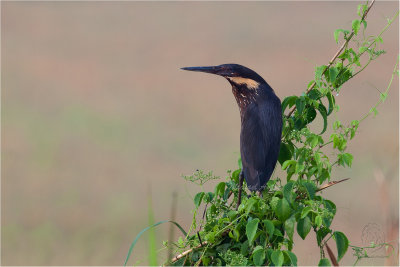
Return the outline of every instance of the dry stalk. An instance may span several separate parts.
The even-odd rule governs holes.
[[[334,185],[350,179],[351,178],[347,178],[337,181],[332,181],[328,183],[323,185],[316,190],[316,192],[318,192]]]
[[[329,257],[331,261],[334,266],[339,266],[338,262],[337,262],[336,258],[333,253],[331,249],[330,248],[326,242],[325,246],[328,253]]]
[[[177,261],[193,251],[194,250],[199,248],[207,244],[209,242],[205,241],[201,243],[197,246],[187,250],[178,255],[172,259],[171,260],[170,262],[173,263]]]

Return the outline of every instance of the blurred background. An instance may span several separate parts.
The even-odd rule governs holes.
[[[134,237],[148,225],[148,201],[152,199],[155,221],[170,219],[173,191],[177,192],[177,220],[188,231],[192,216],[192,198],[198,188],[185,182],[181,174],[191,174],[197,169],[212,170],[224,180],[227,169],[237,169],[240,121],[238,109],[229,85],[222,77],[181,71],[179,67],[237,63],[250,67],[266,79],[280,98],[301,94],[312,79],[315,65],[327,64],[338,48],[333,37],[334,29],[351,29],[351,21],[357,18],[357,2],[1,2],[2,69],[1,238],[2,265],[122,265]],[[336,168],[332,180],[348,177],[352,179],[324,191],[323,195],[337,204],[338,212],[332,227],[347,234],[352,244],[362,246],[379,239],[393,244],[397,251],[392,259],[379,258],[362,260],[361,265],[397,264],[399,192],[398,170],[399,86],[396,76],[386,102],[378,108],[379,114],[364,121],[347,150],[354,155],[353,169]],[[379,100],[379,92],[387,88],[398,54],[398,19],[383,36],[386,53],[343,87],[336,101],[340,106],[339,119],[346,123],[362,117]],[[377,1],[368,16],[367,34],[378,34],[398,9],[398,3]],[[300,265],[316,265],[320,257],[313,232],[304,242],[296,234],[295,249]],[[147,233],[139,240],[129,264],[147,265],[148,237]],[[156,230],[158,248],[168,237],[169,225],[161,225]],[[341,263],[347,265],[356,261],[350,250]],[[213,181],[205,188],[211,190],[218,181]],[[386,251],[377,251],[374,256],[386,255]],[[166,252],[159,252],[161,264]]]

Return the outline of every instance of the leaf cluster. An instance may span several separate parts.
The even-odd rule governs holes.
[[[316,194],[317,189],[314,183],[306,180],[289,181],[282,187],[279,180],[270,180],[262,198],[253,193],[244,198],[236,211],[234,207],[238,196],[238,181],[240,168],[233,172],[229,172],[225,182],[218,183],[213,192],[200,192],[193,198],[196,209],[204,203],[205,207],[204,216],[201,220],[202,228],[194,234],[188,236],[186,240],[181,239],[175,244],[178,252],[185,247],[196,247],[197,249],[176,261],[172,265],[273,265],[277,266],[288,265],[297,266],[297,257],[292,251],[294,244],[293,238],[296,233],[303,239],[307,237],[311,230],[315,231],[318,245],[322,245],[326,237],[333,236],[336,240],[338,251],[338,260],[342,258],[348,247],[348,240],[344,234],[329,228],[336,213],[336,207],[333,202]]]
[[[341,36],[343,44],[335,57],[326,65],[316,66],[314,78],[309,83],[306,92],[299,96],[289,96],[283,99],[282,104],[283,125],[281,146],[278,161],[286,177],[275,177],[269,181],[262,194],[247,193],[245,184],[241,204],[236,207],[238,197],[239,177],[242,166],[239,158],[237,170],[229,171],[225,180],[218,183],[212,192],[200,191],[194,197],[193,221],[188,233],[184,232],[185,237],[180,237],[177,242],[165,243],[174,249],[176,257],[167,261],[168,265],[228,265],[235,266],[252,265],[297,266],[297,257],[293,251],[295,234],[304,240],[313,230],[316,240],[316,244],[320,249],[319,267],[330,265],[331,261],[325,256],[324,247],[329,240],[335,240],[337,253],[333,262],[339,262],[348,250],[349,241],[345,234],[331,228],[337,210],[334,202],[323,197],[319,192],[331,179],[333,167],[351,167],[354,157],[348,150],[348,144],[355,137],[360,124],[369,114],[376,113],[377,106],[386,99],[389,88],[397,69],[397,64],[389,85],[385,92],[380,94],[380,101],[361,119],[343,123],[335,116],[340,109],[336,102],[336,98],[345,83],[367,67],[369,63],[385,53],[377,47],[382,43],[382,34],[398,15],[391,19],[383,30],[376,36],[366,36],[365,31],[367,24],[365,18],[370,6],[366,3],[358,6],[357,13],[359,18],[353,21],[350,30],[339,29],[334,32],[334,38],[337,44]],[[211,173],[197,170],[193,175],[183,176],[186,180],[202,186],[206,181],[221,179]],[[332,123],[327,119],[333,114],[335,118]],[[323,124],[316,124],[317,117]],[[200,210],[204,210],[202,214],[198,214]]]

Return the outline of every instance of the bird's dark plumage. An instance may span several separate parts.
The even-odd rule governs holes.
[[[265,187],[273,172],[278,158],[280,148],[282,125],[282,121],[281,102],[272,89],[262,77],[255,72],[248,68],[237,64],[224,64],[224,65],[205,67],[189,67],[181,69],[192,71],[197,71],[215,74],[225,77],[229,81],[232,86],[232,91],[240,108],[241,122],[240,146],[243,168],[242,173],[246,181],[248,188],[252,191],[262,191]]]

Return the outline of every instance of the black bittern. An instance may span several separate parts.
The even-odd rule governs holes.
[[[240,148],[242,163],[243,167],[239,177],[238,207],[240,203],[243,181],[244,178],[250,191],[256,191],[261,195],[274,170],[278,157],[280,149],[282,125],[282,115],[280,99],[275,95],[274,91],[261,76],[249,68],[236,64],[224,64],[218,66],[196,67],[189,67],[181,68],[184,70],[202,72],[214,74],[221,76],[227,79],[232,86],[232,91],[235,97],[239,107],[241,119]]]

